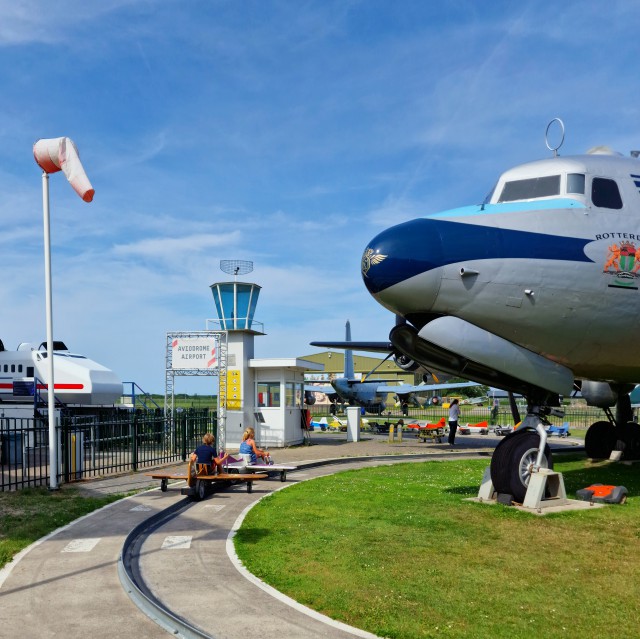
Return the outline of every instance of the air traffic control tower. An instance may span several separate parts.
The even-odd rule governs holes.
[[[304,406],[304,371],[311,369],[324,370],[324,365],[296,358],[254,359],[254,337],[265,335],[263,325],[254,318],[261,287],[256,284],[237,281],[237,276],[247,274],[253,270],[253,262],[238,260],[221,260],[220,267],[223,271],[234,275],[234,281],[214,283],[210,286],[213,296],[218,318],[207,320],[207,329],[227,331],[227,380],[220,380],[221,385],[226,382],[226,431],[224,440],[228,449],[239,446],[245,428],[250,426],[255,429],[257,446],[280,447],[297,444],[303,442],[302,413]]]

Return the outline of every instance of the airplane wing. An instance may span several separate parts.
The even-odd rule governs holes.
[[[315,341],[310,343],[310,345],[319,347],[361,351],[379,352],[388,353],[394,349],[389,341],[379,342],[351,341],[334,342],[322,341]]]
[[[413,386],[405,384],[399,385],[379,385],[376,392],[383,393],[388,393],[405,394],[427,392],[447,389],[471,387],[481,385],[476,382],[452,382],[454,383],[440,384],[424,384]]]
[[[305,384],[304,391],[307,392],[314,392],[328,394],[335,394],[336,392],[334,388],[330,385],[320,385],[316,386],[307,384]]]

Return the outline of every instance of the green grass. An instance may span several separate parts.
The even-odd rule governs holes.
[[[122,498],[122,495],[114,495],[98,498],[83,497],[74,487],[63,487],[60,491],[51,492],[44,488],[32,488],[11,492],[0,492],[0,568],[10,561],[14,555],[32,543],[55,529],[107,504]]]
[[[636,637],[640,608],[640,498],[640,481],[637,468],[621,465],[588,465],[582,458],[555,464],[563,473],[568,495],[594,482],[626,485],[631,496],[626,505],[538,517],[501,506],[487,506],[462,500],[476,495],[486,461],[428,462],[346,472],[296,485],[266,498],[250,512],[236,538],[236,548],[245,565],[260,578],[299,601],[334,618],[383,636],[395,638],[450,637]]]

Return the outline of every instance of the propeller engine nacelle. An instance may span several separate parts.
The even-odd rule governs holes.
[[[420,368],[419,364],[405,355],[403,354],[394,354],[393,358],[396,365],[403,370],[409,372],[413,372]]]
[[[581,393],[589,406],[593,406],[601,408],[610,408],[616,404],[618,397],[618,391],[613,389],[609,383],[605,382],[597,382],[584,380],[581,384]]]
[[[305,391],[304,396],[304,400],[305,404],[311,406],[315,404],[316,400],[315,393],[310,391]]]
[[[632,392],[635,386],[634,384],[616,384],[612,385],[606,382],[599,382],[583,380],[580,386],[581,393],[589,406],[593,406],[601,408],[609,408],[615,406],[620,398]]]

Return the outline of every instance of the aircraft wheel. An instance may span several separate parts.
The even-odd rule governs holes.
[[[608,459],[615,446],[617,437],[616,430],[609,421],[598,421],[591,425],[586,434],[585,439],[585,448],[587,457],[594,459]]]
[[[623,458],[626,460],[635,460],[640,459],[640,426],[633,422],[629,422],[616,429],[617,433],[617,438],[622,440],[624,444]]]
[[[512,495],[515,502],[522,503],[524,500],[531,473],[532,465],[536,463],[540,438],[536,432],[530,431],[517,432],[508,436],[498,444],[492,457],[491,466],[491,478],[496,492]],[[551,452],[547,444],[542,461],[542,467],[553,468]]]
[[[203,500],[206,496],[207,491],[207,487],[205,482],[201,480],[196,480],[196,488],[195,492],[198,501]]]

